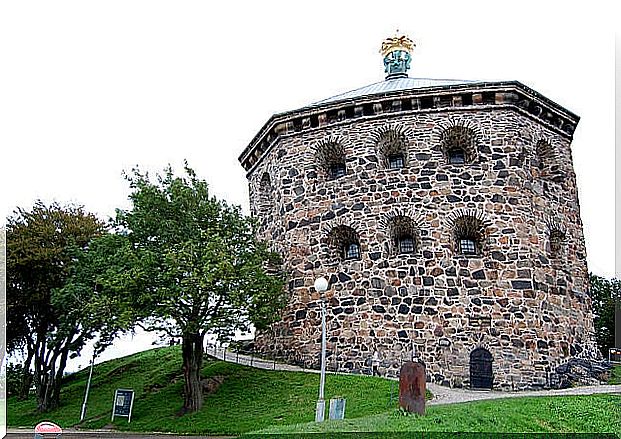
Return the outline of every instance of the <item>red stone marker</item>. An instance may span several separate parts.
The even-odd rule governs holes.
[[[399,401],[400,407],[411,413],[417,413],[421,415],[425,414],[426,377],[424,364],[409,361],[404,363],[400,371],[399,388]]]

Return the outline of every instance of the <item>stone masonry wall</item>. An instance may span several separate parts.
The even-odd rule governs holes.
[[[415,357],[425,362],[430,380],[455,386],[469,386],[469,354],[477,347],[485,347],[493,356],[494,389],[545,387],[552,369],[571,356],[598,356],[594,341],[585,249],[569,138],[549,130],[531,118],[510,109],[451,110],[353,119],[340,124],[281,136],[249,175],[251,213],[262,220],[262,234],[283,256],[290,279],[289,289],[291,296],[282,321],[257,336],[256,344],[263,351],[315,366],[319,363],[320,339],[319,295],[311,285],[322,274],[331,280],[327,296],[328,362],[343,370],[370,374],[375,355],[381,374],[397,374],[402,361]],[[467,127],[475,134],[473,162],[460,165],[448,164],[442,144],[443,133],[454,125]],[[458,254],[453,229],[463,215],[479,218],[482,225],[481,254],[470,256]],[[376,142],[387,131],[397,132],[405,139],[406,165],[401,169],[384,169]],[[410,217],[415,227],[417,246],[415,253],[396,254],[388,226],[395,215]],[[316,149],[325,141],[341,145],[346,157],[346,176],[330,180],[318,162]],[[361,260],[342,260],[327,235],[338,225],[347,225],[359,234]],[[550,243],[550,234],[560,237],[560,247]]]

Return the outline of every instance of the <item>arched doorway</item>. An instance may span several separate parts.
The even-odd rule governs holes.
[[[483,348],[477,348],[470,353],[470,387],[474,389],[492,389],[493,384],[492,363],[493,359],[491,353],[487,350]]]

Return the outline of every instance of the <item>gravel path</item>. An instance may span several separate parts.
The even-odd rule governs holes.
[[[429,402],[430,405],[458,403],[472,401],[496,399],[535,396],[550,396],[573,395],[610,394],[621,394],[621,385],[612,385],[586,386],[563,389],[528,391],[502,392],[498,391],[477,391],[466,389],[453,389],[441,386],[431,383],[427,383],[427,386],[434,396],[433,400]]]
[[[621,394],[621,385],[582,386],[565,389],[508,392],[492,391],[478,391],[466,389],[449,388],[432,383],[427,383],[428,389],[433,393],[434,397],[429,403],[431,405],[448,404],[482,400],[535,396],[585,395],[609,393],[614,394]],[[265,369],[319,373],[316,369],[306,369],[296,366],[227,351],[222,348],[209,347],[207,353],[219,359],[259,368]],[[335,372],[326,372],[331,375]],[[347,374],[339,372],[338,374]],[[396,380],[398,378],[389,378]]]

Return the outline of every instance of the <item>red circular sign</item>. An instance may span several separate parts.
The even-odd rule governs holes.
[[[37,433],[62,433],[62,428],[57,425],[53,423],[48,421],[44,421],[36,425],[34,432]]]

